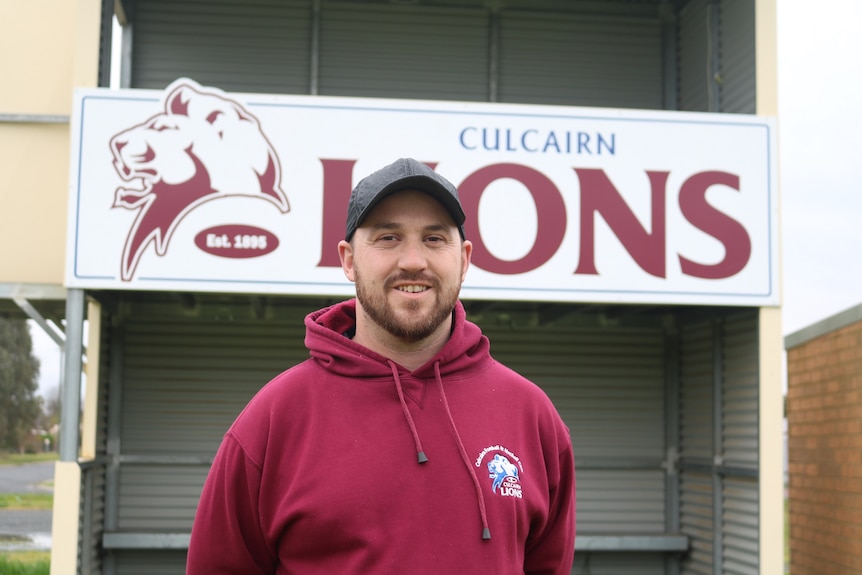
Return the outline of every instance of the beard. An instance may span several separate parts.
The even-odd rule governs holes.
[[[426,278],[420,274],[401,274],[389,278],[385,281],[381,292],[369,288],[369,285],[362,281],[360,272],[356,268],[355,273],[356,296],[364,311],[373,322],[395,337],[407,343],[416,343],[432,335],[444,321],[450,318],[460,292],[460,284],[448,287],[442,286],[439,280]],[[431,284],[435,297],[432,308],[421,315],[421,303],[416,301],[410,302],[400,311],[408,317],[400,317],[388,302],[386,294],[393,288],[389,287],[395,282],[407,282],[421,280]]]

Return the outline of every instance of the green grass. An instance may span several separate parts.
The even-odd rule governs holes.
[[[0,451],[0,465],[18,465],[41,462],[52,461],[56,461],[59,455],[55,452],[40,453],[32,454],[26,454],[8,453]]]
[[[48,575],[50,571],[50,552],[46,551],[17,551],[13,552],[0,552],[0,572],[4,575]]]
[[[0,493],[0,510],[51,510],[53,507],[53,493],[7,494]],[[0,573],[4,573],[1,569]]]
[[[790,534],[789,511],[789,501],[785,496],[784,505],[784,550],[785,570],[785,574],[790,573]]]

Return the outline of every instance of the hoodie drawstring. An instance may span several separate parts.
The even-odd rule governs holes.
[[[476,493],[479,510],[483,528],[482,537],[483,540],[490,540],[491,538],[484,497],[479,481],[474,471],[459,434],[450,410],[447,398],[445,392],[439,366],[439,360],[434,365],[436,379],[440,388],[440,392],[453,434],[456,440],[462,460],[471,479],[474,485]]]
[[[418,464],[426,463],[428,459],[422,448],[421,443],[414,421],[407,405],[398,372],[397,366],[393,361],[388,361],[393,374],[397,391],[403,412],[408,425],[412,433],[417,453]]]

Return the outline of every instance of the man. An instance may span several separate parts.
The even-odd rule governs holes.
[[[356,287],[356,298],[313,313],[306,318],[306,342],[311,358],[276,377],[257,394],[226,433],[203,490],[188,549],[188,574],[476,574],[569,574],[572,566],[575,532],[574,464],[569,433],[547,396],[535,385],[491,358],[488,339],[467,318],[458,297],[471,260],[472,244],[463,237],[464,214],[454,185],[413,159],[401,159],[361,180],[350,196],[345,239],[337,244],[343,271]]]

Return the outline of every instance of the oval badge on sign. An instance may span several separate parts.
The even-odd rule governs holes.
[[[231,224],[208,228],[198,233],[195,237],[195,244],[204,252],[221,257],[241,259],[262,256],[274,251],[279,245],[278,238],[272,233],[263,229],[246,225]]]

